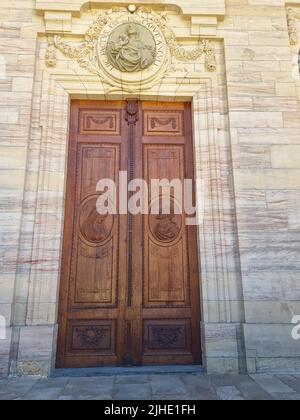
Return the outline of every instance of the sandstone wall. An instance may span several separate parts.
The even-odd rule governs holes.
[[[222,190],[212,201],[213,215],[200,230],[200,236],[206,237],[220,228],[219,238],[200,249],[200,259],[206,271],[203,275],[203,348],[208,371],[231,372],[247,368],[249,372],[300,370],[300,344],[291,337],[291,318],[300,314],[300,81],[298,71],[298,55],[300,40],[300,1],[288,1],[294,10],[292,31],[299,41],[291,45],[287,23],[288,7],[283,0],[225,0],[226,11],[222,1],[198,2],[174,2],[186,12],[185,18],[174,8],[170,9],[170,24],[182,40],[202,34],[211,39],[217,51],[218,67],[212,101],[217,104],[218,117],[214,115],[211,130],[217,137],[218,156],[211,154],[203,139],[207,135],[204,118],[208,111],[203,109],[201,95],[194,101],[197,157],[197,170],[217,189]],[[84,33],[90,22],[86,8],[80,9],[81,2],[18,0],[2,0],[0,8],[0,295],[0,314],[6,318],[8,338],[0,341],[0,375],[11,373],[48,374],[53,366],[55,355],[58,280],[64,195],[65,156],[69,97],[61,81],[53,82],[45,65],[44,57],[46,46],[45,25],[52,30],[64,27],[66,36]],[[64,82],[73,97],[84,97],[86,89],[92,90],[88,98],[97,97],[96,85],[85,76],[80,74],[83,90],[78,89],[78,81]],[[211,167],[218,161],[221,171],[214,171],[217,180],[206,169],[205,159],[213,159]],[[62,74],[75,67],[61,56],[58,67]],[[48,15],[44,20],[44,10],[60,10],[61,19]],[[203,63],[193,65],[193,71],[204,72]],[[174,79],[173,92],[182,84],[182,80]],[[193,96],[186,87],[186,98]]]

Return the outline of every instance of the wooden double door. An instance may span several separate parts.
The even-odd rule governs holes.
[[[100,215],[96,208],[99,192],[96,187],[101,179],[112,179],[116,186],[116,198],[121,192],[126,194],[127,184],[135,178],[144,179],[150,186],[153,179],[181,180],[194,178],[192,138],[191,105],[183,103],[158,103],[127,101],[109,102],[87,101],[74,101],[71,105],[71,116],[63,251],[60,298],[57,367],[127,366],[201,363],[199,273],[197,255],[197,235],[195,226],[186,226],[186,214],[174,214],[175,196],[171,196],[170,214],[132,214],[120,209],[118,198],[116,214]],[[148,209],[154,204],[149,190]],[[128,196],[129,201],[134,193],[129,191]]]

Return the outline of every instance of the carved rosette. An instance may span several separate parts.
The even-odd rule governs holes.
[[[106,337],[109,332],[109,331],[108,327],[101,327],[90,325],[92,326],[80,327],[75,327],[74,331],[75,336],[80,340],[81,348],[92,349],[97,349],[101,348],[102,341]]]
[[[125,8],[114,8],[110,10],[101,12],[86,33],[81,44],[68,43],[60,36],[49,36],[48,41],[48,48],[46,52],[46,65],[53,68],[56,64],[56,50],[68,58],[77,62],[81,68],[85,69],[89,72],[98,75],[109,92],[120,90],[132,93],[142,89],[147,90],[160,83],[164,77],[176,71],[176,66],[173,62],[174,58],[178,62],[194,62],[204,55],[207,71],[216,71],[216,62],[214,48],[208,40],[200,40],[199,46],[192,50],[186,49],[178,43],[175,33],[168,25],[167,13],[156,13],[150,9],[141,6],[135,13],[131,13]]]
[[[180,340],[182,332],[182,328],[180,325],[179,327],[175,326],[153,326],[152,329],[153,340],[151,344],[152,344],[153,347],[161,349],[170,349],[175,347],[176,349],[176,346]]]

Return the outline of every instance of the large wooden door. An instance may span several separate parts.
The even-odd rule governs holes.
[[[143,179],[151,186],[151,180],[194,179],[190,104],[172,104],[128,101],[109,102],[73,101],[71,108],[71,116],[64,237],[60,298],[57,367],[83,367],[119,365],[189,364],[201,362],[199,274],[197,258],[197,238],[195,226],[187,226],[185,213],[175,214],[177,199],[172,188],[170,214],[150,214],[155,205],[162,206],[162,190],[158,191],[157,196],[148,196],[149,214],[117,214],[101,215],[96,211],[96,203],[99,196],[97,185],[100,179],[111,179],[116,183],[117,198],[120,192],[119,171],[127,171],[128,183],[136,178]],[[134,193],[128,191],[129,200]]]

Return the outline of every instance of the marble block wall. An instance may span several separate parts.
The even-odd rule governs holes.
[[[25,174],[27,163],[27,153],[30,128],[30,116],[32,111],[33,97],[33,86],[36,58],[36,32],[35,15],[33,11],[35,4],[35,0],[25,0],[13,2],[2,0],[0,7],[0,142],[0,314],[5,317],[7,328],[6,340],[0,340],[0,375],[6,375],[8,371],[8,365],[11,341],[11,326],[13,322],[13,310],[18,301],[14,301],[15,295],[15,281],[18,259],[20,231],[24,191]],[[29,264],[25,260],[24,265]]]
[[[292,7],[296,16],[300,15],[300,0],[245,0],[175,1],[160,3],[172,3],[180,8],[165,8],[170,16],[170,24],[182,40],[190,38],[195,42],[202,33],[211,39],[217,51],[217,76],[205,75],[203,63],[186,63],[187,68],[199,75],[184,82],[174,77],[163,92],[179,92],[194,103],[194,118],[196,169],[210,186],[209,197],[210,208],[199,231],[202,286],[202,326],[204,361],[209,372],[276,372],[300,370],[300,342],[292,339],[292,317],[300,313],[300,78],[295,67],[300,47],[300,18],[294,18],[292,30],[296,37],[296,44],[291,45],[287,20],[288,8]],[[0,13],[0,314],[6,321],[6,339],[0,339],[0,377],[9,374],[49,374],[54,365],[57,328],[57,311],[61,241],[65,187],[65,166],[69,103],[70,97],[84,97],[86,90],[90,88],[89,98],[99,98],[99,83],[64,58],[59,56],[56,82],[50,70],[45,67],[46,29],[59,30],[62,21],[65,36],[84,33],[90,22],[82,1],[1,0]],[[202,84],[201,75],[211,83],[211,106],[207,104],[207,86],[199,95],[191,84]],[[51,15],[44,19],[43,10],[61,11],[61,22]],[[73,71],[80,80],[81,88],[71,77]],[[103,2],[90,1],[92,6]]]
[[[283,1],[227,1],[226,17],[223,29],[225,48],[229,114],[232,146],[239,249],[241,265],[245,313],[244,335],[248,372],[293,371],[300,369],[300,343],[291,338],[292,317],[300,312],[300,126],[298,79],[294,77],[292,70],[291,48],[287,26],[286,8]],[[300,7],[300,2],[294,2],[295,10]]]

